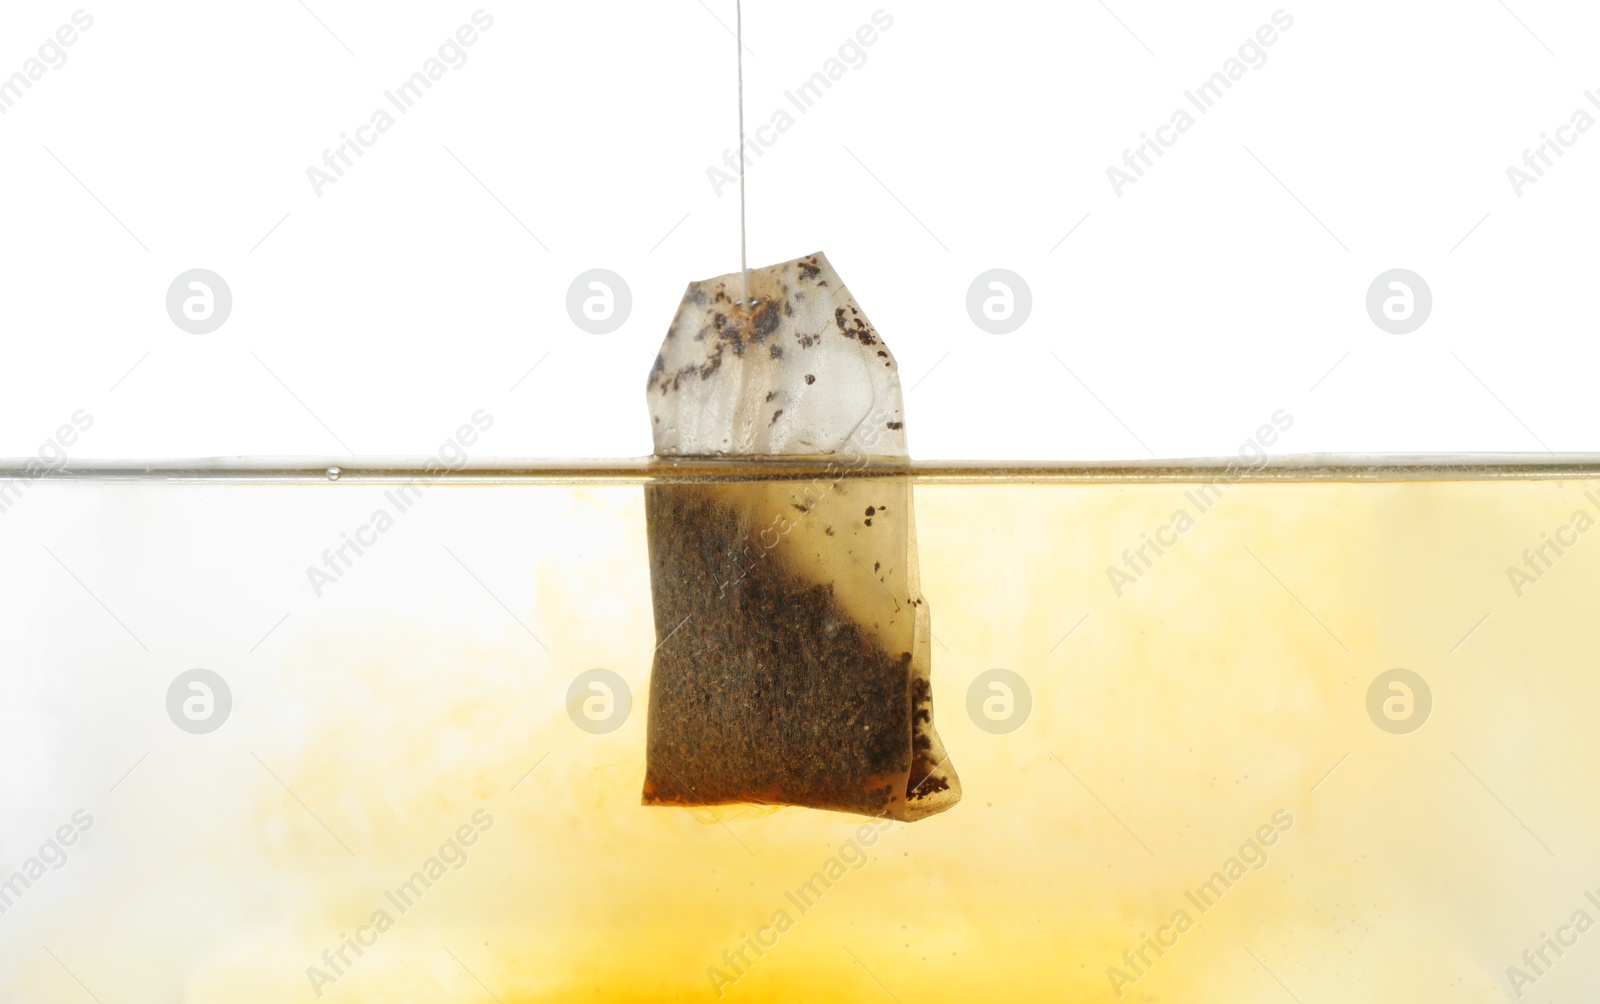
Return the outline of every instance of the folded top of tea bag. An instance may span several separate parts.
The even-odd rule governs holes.
[[[740,272],[690,284],[651,371],[648,386],[655,454],[661,456],[857,454],[863,456],[906,457],[897,363],[821,252],[749,273],[750,297],[744,298]]]

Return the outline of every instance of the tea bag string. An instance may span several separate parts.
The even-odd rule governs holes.
[[[739,147],[740,226],[742,301],[748,305],[750,298],[750,292],[747,263],[745,188],[745,139],[743,105],[742,59],[743,48],[742,37],[742,0],[736,0],[736,34]]]

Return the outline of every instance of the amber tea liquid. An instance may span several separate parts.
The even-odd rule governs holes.
[[[1571,999],[1600,980],[1600,823],[1594,597],[1600,594],[1600,476],[1571,469],[1546,476],[1370,479],[1315,474],[1213,485],[1192,477],[919,476],[913,487],[922,590],[931,611],[933,715],[964,787],[959,805],[910,825],[821,810],[734,806],[688,809],[641,806],[650,664],[655,643],[640,479],[594,475],[432,485],[396,505],[392,483],[42,482],[0,518],[8,667],[1,683],[0,998],[17,1001],[407,1001],[1253,1001]],[[231,703],[221,726],[200,733],[179,725],[168,690],[196,667],[224,679]]]

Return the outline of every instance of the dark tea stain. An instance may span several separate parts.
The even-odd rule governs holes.
[[[938,775],[942,765],[932,756],[932,743],[927,733],[932,721],[931,687],[928,681],[918,678],[912,681],[913,761],[906,794],[908,801],[924,798],[950,787],[947,777]],[[910,653],[902,653],[902,659],[909,664],[911,657]]]
[[[913,680],[910,652],[891,655],[837,602],[832,587],[801,580],[787,570],[780,555],[746,565],[746,533],[741,514],[700,485],[650,485],[645,497],[655,619],[660,640],[651,677],[644,803],[687,806],[735,803],[792,804],[872,815],[888,810],[898,787],[906,800],[918,800],[950,786],[938,774],[922,724],[931,721],[931,692],[926,681]]]
[[[697,373],[701,380],[708,380],[719,372],[725,352],[741,358],[748,346],[766,343],[782,323],[783,311],[779,304],[788,305],[786,299],[770,295],[753,296],[749,302],[740,302],[729,294],[726,285],[722,283],[709,298],[704,288],[696,288],[685,294],[680,315],[689,304],[703,308],[708,302],[718,306],[709,319],[693,336],[693,341],[710,344],[703,362],[688,364],[671,376],[666,373],[664,361],[650,373],[646,388],[653,389],[659,386],[663,394],[680,389],[682,380]],[[773,343],[769,348],[770,358],[782,358],[782,348]],[[678,318],[669,329],[669,338],[677,338]]]

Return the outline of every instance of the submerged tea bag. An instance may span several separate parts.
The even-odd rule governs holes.
[[[748,299],[739,273],[690,284],[651,372],[647,392],[657,457],[810,458],[821,461],[819,476],[734,483],[650,485],[645,492],[657,642],[650,691],[645,803],[690,806],[743,802],[798,805],[911,820],[951,807],[961,790],[932,722],[929,612],[919,588],[910,481],[903,475],[857,475],[874,461],[906,458],[897,363],[821,253],[749,273]]]

